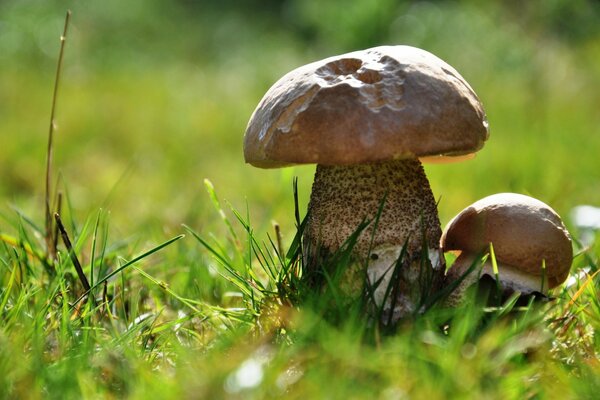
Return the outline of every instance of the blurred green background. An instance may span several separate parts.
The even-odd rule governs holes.
[[[440,198],[440,215],[443,225],[464,206],[486,195],[504,191],[524,192],[551,204],[564,218],[575,204],[600,204],[600,3],[592,0],[496,1],[287,0],[207,1],[178,0],[68,1],[1,0],[0,5],[0,211],[8,215],[12,204],[42,222],[45,155],[52,91],[60,35],[67,7],[73,11],[58,101],[55,163],[61,189],[67,191],[74,214],[83,220],[100,207],[110,211],[112,228],[130,236],[141,232],[178,233],[183,222],[199,230],[212,229],[216,216],[203,187],[203,178],[211,179],[219,195],[241,211],[249,208],[253,224],[260,230],[269,230],[271,218],[279,221],[286,235],[293,234],[292,176],[298,175],[302,205],[308,201],[314,165],[275,170],[259,170],[243,163],[242,136],[252,111],[270,85],[292,68],[327,56],[383,44],[409,44],[429,50],[455,67],[473,86],[486,107],[491,129],[490,140],[474,160],[455,164],[425,166],[435,196]],[[0,218],[0,231],[9,229]]]

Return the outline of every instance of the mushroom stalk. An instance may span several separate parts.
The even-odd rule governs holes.
[[[410,159],[344,166],[331,166],[317,165],[308,212],[308,221],[304,235],[306,254],[306,268],[312,272],[322,264],[322,258],[336,252],[364,220],[371,221],[367,228],[360,234],[352,252],[351,280],[362,278],[363,282],[348,282],[354,292],[364,281],[364,271],[372,288],[381,278],[381,283],[374,288],[373,295],[377,307],[383,306],[383,321],[395,321],[417,310],[422,301],[439,282],[443,274],[444,264],[439,244],[441,230],[435,201],[422,166],[418,159]],[[397,276],[392,283],[392,274],[405,244],[406,250],[400,262]],[[393,296],[385,298],[387,287],[394,284]],[[375,221],[383,200],[383,209],[379,219]]]
[[[389,322],[421,309],[420,305],[443,273],[444,262],[438,241],[441,233],[435,202],[418,157],[433,157],[439,163],[452,157],[469,155],[482,148],[489,135],[485,112],[475,92],[453,67],[427,51],[408,46],[381,46],[327,58],[295,69],[278,80],[266,93],[250,118],[244,137],[244,155],[246,162],[261,168],[275,168],[298,164],[314,163],[318,165],[305,228],[304,270],[318,287],[319,273],[330,264],[321,258],[337,251],[364,220],[371,220],[371,225],[360,235],[351,255],[354,260],[344,271],[341,284],[349,282],[369,282],[374,306],[385,314],[382,321]],[[385,207],[375,229],[375,218],[385,195]],[[342,287],[342,294],[357,294],[363,291],[355,287],[348,290]],[[385,293],[391,282],[393,290],[390,298]]]

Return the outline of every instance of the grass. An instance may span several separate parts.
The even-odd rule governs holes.
[[[382,330],[365,319],[362,307],[332,307],[330,292],[313,293],[297,280],[299,244],[295,239],[286,255],[277,252],[278,244],[269,238],[261,243],[245,217],[232,210],[223,209],[211,185],[208,193],[228,231],[225,239],[204,238],[189,227],[184,228],[193,241],[177,236],[127,260],[119,254],[125,251],[123,245],[112,245],[106,235],[106,214],[100,213],[77,229],[72,241],[78,254],[95,254],[85,265],[84,271],[93,281],[90,295],[96,301],[78,302],[86,292],[73,272],[72,262],[64,248],[60,247],[54,275],[47,274],[36,254],[43,254],[43,241],[30,238],[41,237],[42,231],[21,219],[19,240],[3,239],[0,256],[5,272],[0,295],[2,310],[0,372],[4,397],[154,397],[175,398],[234,397],[389,397],[479,398],[488,396],[506,398],[584,398],[598,391],[597,340],[594,333],[600,322],[600,303],[597,296],[598,274],[584,275],[571,287],[558,290],[555,301],[516,308],[514,296],[499,307],[487,309],[474,299],[453,310],[434,305],[424,314],[407,319],[393,330]],[[176,265],[166,252],[175,247],[177,259],[211,256],[209,271],[193,270],[168,281],[154,275],[163,264]],[[592,271],[597,271],[597,253],[591,248],[581,251],[577,258],[590,260]]]
[[[568,219],[570,208],[600,199],[596,149],[600,146],[597,87],[600,40],[596,30],[576,38],[559,35],[551,19],[535,19],[557,10],[541,7],[518,14],[493,2],[483,7],[472,2],[406,3],[394,8],[391,2],[353,2],[334,36],[315,2],[292,2],[286,13],[274,17],[271,11],[199,9],[153,2],[75,4],[57,108],[58,128],[55,139],[56,191],[63,192],[62,221],[73,248],[72,252],[59,240],[57,261],[47,259],[44,238],[43,164],[53,76],[64,9],[62,2],[46,2],[37,8],[28,2],[0,3],[0,94],[0,170],[2,174],[0,217],[0,398],[559,398],[595,398],[600,388],[597,331],[600,327],[599,275],[600,238],[584,245],[578,243],[579,232]],[[563,216],[575,239],[574,284],[553,291],[554,301],[520,305],[512,297],[494,308],[484,308],[475,299],[451,310],[437,304],[388,331],[364,318],[364,303],[335,305],[335,290],[316,293],[304,286],[299,274],[299,231],[312,180],[312,166],[263,171],[242,164],[241,136],[250,113],[268,86],[289,69],[323,56],[382,43],[407,43],[427,48],[456,66],[483,98],[492,129],[490,140],[476,159],[463,164],[426,166],[443,224],[467,204],[493,192],[512,191],[530,194],[552,205]],[[91,287],[88,294],[73,266],[75,255]],[[337,16],[340,11],[333,8],[321,12]],[[298,176],[297,190],[292,192],[293,176]],[[365,26],[376,27],[363,36]]]

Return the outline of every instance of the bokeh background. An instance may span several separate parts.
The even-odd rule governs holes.
[[[287,237],[293,234],[292,178],[298,175],[301,202],[304,206],[309,196],[314,165],[265,171],[243,164],[242,137],[252,111],[270,85],[292,68],[332,55],[383,44],[407,44],[427,49],[451,64],[471,83],[486,107],[491,129],[490,140],[474,160],[455,164],[425,166],[444,224],[464,206],[488,194],[506,191],[525,193],[547,202],[568,220],[569,211],[578,204],[600,205],[600,3],[592,0],[498,1],[291,0],[201,1],[184,0],[72,1],[1,0],[0,9],[0,213],[6,216],[16,207],[37,221],[43,221],[44,165],[50,109],[59,40],[67,7],[73,11],[68,37],[57,110],[58,129],[55,139],[55,163],[60,189],[66,193],[75,219],[84,220],[100,208],[111,211],[111,226],[122,234],[148,236],[181,231],[182,222],[200,231],[216,229],[218,218],[202,185],[205,177],[212,181],[220,197],[245,214],[248,208],[254,228],[268,232],[272,218],[280,222]],[[12,229],[0,219],[0,230]]]

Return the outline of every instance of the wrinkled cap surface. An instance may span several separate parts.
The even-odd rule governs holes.
[[[251,116],[244,138],[244,154],[246,162],[258,167],[271,168],[304,163],[316,163],[326,165],[348,165],[414,157],[459,156],[479,151],[488,137],[488,126],[484,110],[474,91],[455,69],[429,52],[409,46],[383,46],[324,59],[296,69],[284,76],[269,89]]]
[[[545,274],[551,289],[566,280],[572,261],[572,248],[570,235],[556,212],[546,204],[528,196],[511,193],[500,193],[483,198],[463,210],[449,222],[442,235],[441,242],[444,251],[455,250],[478,255],[489,251],[489,243],[492,243],[496,259],[521,271],[536,276],[542,276],[542,263],[545,262],[546,270]]]

